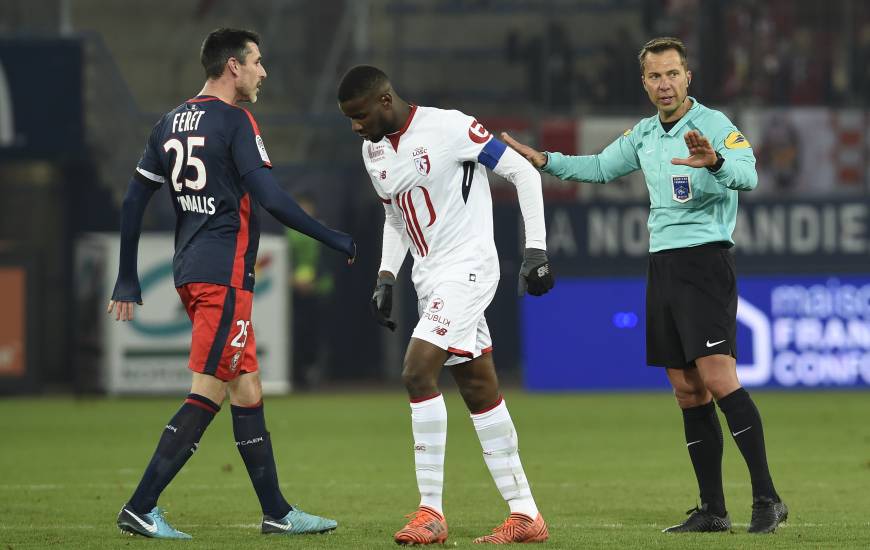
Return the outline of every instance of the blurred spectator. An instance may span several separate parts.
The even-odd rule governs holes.
[[[772,177],[777,191],[787,190],[794,187],[800,171],[800,134],[787,116],[773,116],[766,124],[760,145],[757,149],[758,153],[758,161]]]
[[[570,39],[563,25],[556,22],[549,22],[543,34],[536,34],[524,42],[518,31],[514,30],[510,31],[507,37],[507,58],[510,63],[522,63],[526,69],[526,87],[528,99],[532,102],[550,109],[563,109],[571,107],[575,92],[573,49]]]
[[[317,241],[301,233],[288,229],[286,233],[291,254],[291,265],[290,284],[293,297],[292,304],[292,332],[293,384],[295,388],[309,388],[316,385],[322,380],[326,363],[323,355],[326,351],[321,332],[322,317],[320,313],[323,309],[325,301],[333,291],[334,283],[332,275],[324,272],[320,260],[320,246]],[[313,197],[306,194],[300,194],[295,197],[300,207],[312,217],[317,217],[316,205]]]
[[[859,29],[857,33],[856,43],[856,47],[853,52],[852,74],[851,79],[853,90],[855,97],[866,102],[870,95],[870,22],[865,22]]]
[[[637,50],[635,46],[638,42],[626,27],[620,27],[615,32],[612,39],[606,42],[602,47],[603,54],[601,75],[604,94],[600,98],[600,102],[606,105],[621,106],[635,105],[644,99],[642,93],[638,92],[641,79],[641,74],[637,58]]]

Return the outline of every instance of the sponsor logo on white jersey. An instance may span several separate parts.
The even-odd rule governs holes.
[[[434,313],[442,310],[444,305],[444,300],[437,296],[432,298],[431,303],[430,301],[429,311]]]
[[[385,156],[385,152],[383,144],[376,144],[370,143],[368,146],[367,151],[370,161],[375,162],[382,160]]]

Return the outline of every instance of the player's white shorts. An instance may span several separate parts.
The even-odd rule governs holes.
[[[468,361],[492,350],[492,342],[484,313],[494,297],[499,281],[483,282],[464,282],[454,281],[441,283],[428,295],[418,297],[418,312],[420,318],[413,332],[412,337],[427,341],[451,353],[444,365],[454,365]]]

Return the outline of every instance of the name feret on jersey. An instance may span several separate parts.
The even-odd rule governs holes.
[[[156,187],[168,182],[177,218],[175,233],[174,278],[176,287],[193,282],[207,282],[253,291],[255,265],[259,239],[259,220],[250,195],[242,184],[242,178],[251,171],[264,166],[271,167],[256,121],[247,110],[228,104],[213,96],[200,96],[189,100],[163,116],[153,129],[134,175],[144,183]]]
[[[494,168],[503,147],[499,142],[492,142],[492,135],[475,119],[458,111],[414,106],[404,128],[376,143],[364,141],[362,153],[366,169],[385,208],[388,220],[400,220],[414,260],[412,279],[419,293],[439,281],[491,281],[499,279],[498,257],[493,238],[492,203],[486,167]],[[497,149],[494,160],[488,155],[487,147]]]

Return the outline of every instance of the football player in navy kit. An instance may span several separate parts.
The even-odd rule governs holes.
[[[123,531],[155,538],[191,538],[169,525],[157,503],[158,497],[198,447],[199,440],[229,392],[235,440],[263,510],[261,532],[286,534],[319,533],[335,530],[337,522],[306,513],[289,505],[280,491],[269,432],[265,425],[261,387],[251,315],[259,226],[255,201],[285,225],[308,235],[345,255],[352,264],[357,249],[351,236],[328,228],[308,216],[275,182],[266,150],[254,117],[237,103],[254,102],[266,74],[261,58],[258,34],[249,31],[223,28],[211,32],[202,44],[201,60],[208,78],[201,92],[164,115],[154,127],[131,180],[122,206],[119,274],[107,312],[119,320],[132,320],[134,304],[142,304],[137,268],[137,249],[144,209],[156,189],[168,183],[177,217],[173,265],[175,285],[193,325],[189,365],[193,378],[189,395],[163,432],[155,452],[135,492],[121,510],[116,521]]]

